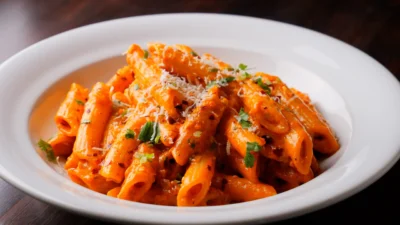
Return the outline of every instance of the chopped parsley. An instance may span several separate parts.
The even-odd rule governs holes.
[[[244,64],[240,63],[238,67],[239,69],[244,71],[245,70],[246,70],[248,66]]]
[[[240,75],[240,79],[243,80],[251,77],[251,75],[247,72],[245,71],[244,73]]]
[[[252,124],[249,120],[249,115],[245,112],[243,108],[241,108],[239,112],[239,114],[238,119],[237,117],[239,123],[242,127],[243,128],[249,128],[253,125]]]
[[[40,139],[37,144],[40,149],[46,154],[47,160],[54,163],[55,161],[56,163],[56,157],[55,157],[53,149],[51,145],[47,142],[41,139]]]
[[[128,139],[134,139],[135,138],[135,134],[133,130],[129,129],[127,129],[125,134],[125,138]]]
[[[208,70],[210,71],[208,72],[215,73],[219,71],[219,69],[217,68],[212,68]]]
[[[192,51],[191,52],[192,56],[196,56],[195,57],[199,56],[196,52]]]
[[[139,90],[140,88],[139,84],[135,84],[133,88],[135,90]]]
[[[201,131],[197,131],[193,133],[193,136],[196,137],[200,137],[202,133]]]
[[[127,115],[128,111],[128,109],[126,109],[121,113],[121,117],[125,117]]]
[[[246,145],[246,154],[244,158],[244,162],[246,167],[248,168],[252,168],[254,166],[255,158],[253,154],[250,152],[259,152],[261,150],[261,146],[256,142],[247,142]]]
[[[262,88],[262,89],[266,91],[269,96],[271,93],[271,89],[269,88],[268,84],[263,82],[261,77],[256,77],[258,78],[254,79],[254,82]]]
[[[216,81],[212,81],[207,84],[206,87],[207,89],[210,88],[215,85],[221,86],[225,86],[229,83],[235,80],[235,77],[229,76],[227,77],[226,77]]]
[[[91,120],[85,119],[84,118],[81,122],[81,124],[90,124],[91,122]]]
[[[230,67],[228,67],[227,70],[231,72],[235,70],[234,68]]]
[[[144,50],[144,54],[143,58],[146,59],[149,57],[149,52],[146,50]]]
[[[79,105],[84,105],[85,103],[83,101],[76,99],[75,98],[75,102]]]
[[[155,158],[155,154],[153,153],[142,153],[136,152],[134,156],[135,156],[136,159],[139,159],[141,165],[142,164],[148,162],[153,162],[151,161]]]
[[[149,142],[153,144],[159,144],[161,136],[160,137],[160,132],[158,123],[150,121],[149,122],[145,122],[147,123],[143,125],[139,134],[138,139],[143,142]]]

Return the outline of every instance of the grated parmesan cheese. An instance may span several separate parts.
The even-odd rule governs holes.
[[[93,150],[96,150],[105,152],[109,150],[110,149],[106,149],[98,147],[92,147]]]
[[[229,141],[227,141],[226,148],[226,152],[228,156],[230,155],[231,145]]]

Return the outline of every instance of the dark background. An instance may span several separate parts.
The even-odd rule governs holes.
[[[12,55],[26,47],[38,41],[58,33],[84,25],[117,18],[148,14],[180,12],[209,12],[245,15],[275,20],[297,25],[321,32],[334,37],[350,44],[370,55],[390,70],[399,80],[400,76],[400,0],[365,1],[357,0],[351,1],[329,0],[283,0],[279,1],[259,0],[180,0],[174,1],[158,0],[18,0],[0,0],[0,63]],[[365,223],[400,224],[399,206],[400,198],[400,163],[397,163],[390,171],[375,183],[358,194],[330,207],[296,218],[276,223],[280,224],[342,224],[351,220],[358,224]],[[110,224],[70,213],[29,197],[0,179],[0,224]]]

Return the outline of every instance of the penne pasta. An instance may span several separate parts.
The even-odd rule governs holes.
[[[296,116],[304,126],[313,139],[313,143],[314,149],[322,153],[327,154],[331,154],[335,152],[339,149],[339,145],[332,131],[327,123],[322,119],[320,115],[316,112],[314,107],[311,108],[308,106],[287,87],[279,78],[262,73],[258,73],[259,76],[272,83],[272,96],[279,96],[278,98],[282,105],[288,107]]]
[[[55,117],[55,123],[59,131],[68,136],[72,137],[76,136],[79,128],[82,116],[84,112],[84,106],[87,100],[88,96],[88,90],[79,85],[80,84],[73,83],[65,99],[61,105]]]
[[[157,42],[148,43],[146,51],[136,44],[131,45],[126,54],[127,65],[123,65],[106,83],[97,82],[90,92],[76,83],[72,84],[55,117],[58,133],[47,142],[40,139],[38,145],[51,162],[58,162],[59,157],[66,158],[65,169],[71,180],[79,185],[111,197],[148,204],[185,207],[204,206],[217,206],[266,198],[297,187],[318,176],[321,172],[314,150],[321,154],[333,154],[340,146],[328,123],[312,103],[308,95],[295,89],[290,89],[277,77],[262,73],[252,73],[250,68],[242,62],[235,67],[208,53],[199,54],[189,46],[181,44],[169,45]]]
[[[195,156],[185,174],[182,179],[182,184],[177,197],[177,206],[194,206],[199,205],[206,196],[210,187],[212,178],[214,174],[215,164],[215,156],[210,152],[205,152],[201,154],[196,156]]]
[[[75,137],[71,137],[64,134],[60,132],[58,132],[54,137],[49,140],[49,144],[50,144],[54,152],[54,155],[57,156],[69,156],[72,152],[73,146],[75,141]]]
[[[153,147],[147,144],[141,144],[138,149],[135,153],[131,164],[126,171],[125,179],[122,185],[121,184],[121,189],[117,197],[123,199],[134,201],[138,201],[144,196],[147,191],[149,191],[152,185],[155,180],[158,163],[158,151]]]
[[[185,165],[192,153],[205,151],[210,146],[211,142],[209,135],[213,135],[215,132],[226,105],[227,100],[219,97],[219,90],[217,87],[213,87],[208,90],[207,94],[199,105],[196,107],[182,126],[180,130],[180,135],[172,149],[172,154],[176,162],[180,165]]]

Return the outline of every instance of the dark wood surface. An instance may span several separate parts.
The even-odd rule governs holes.
[[[246,15],[270,19],[289,23],[312,29],[332,36],[348,43],[362,50],[376,59],[390,70],[400,80],[400,0],[367,1],[311,0],[287,0],[275,1],[261,0],[257,1],[247,0],[182,0],[178,1],[156,0],[8,0],[0,0],[0,63],[20,50],[40,40],[58,33],[84,25],[117,18],[148,14],[179,12],[210,12]],[[400,219],[398,214],[400,198],[400,163],[397,163],[390,171],[375,183],[358,194],[330,207],[296,218],[280,222],[277,224],[300,224],[304,223],[319,224],[341,224],[353,218],[357,224],[370,222],[382,224],[399,224]],[[0,224],[111,224],[71,213],[35,199],[23,193],[0,179]]]

